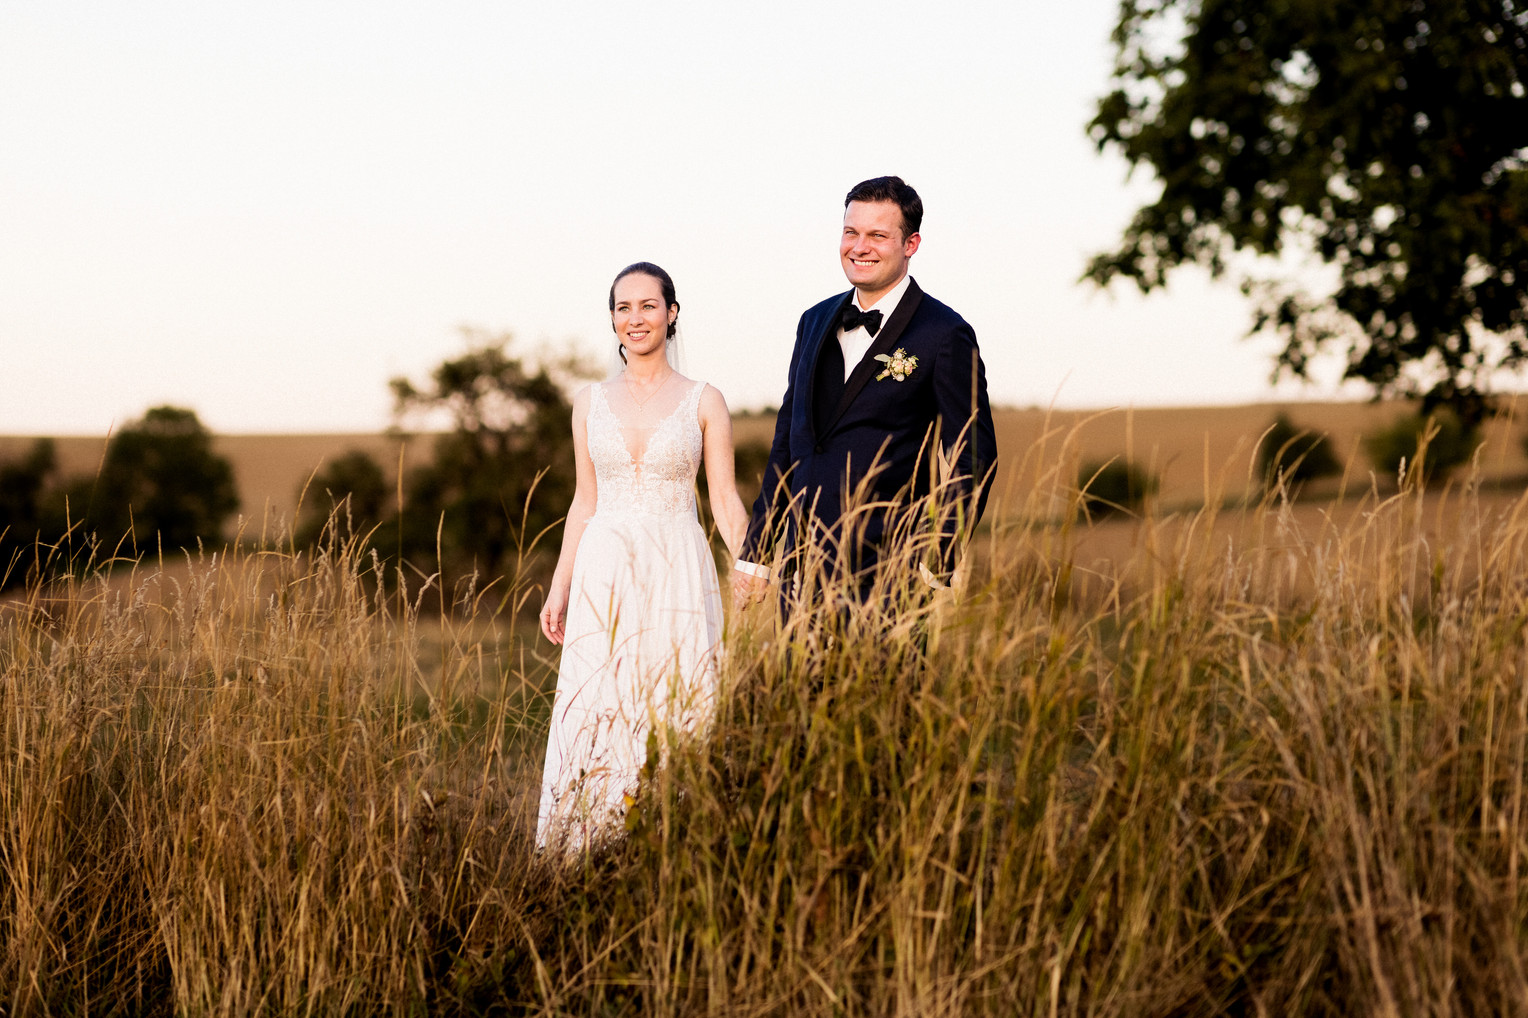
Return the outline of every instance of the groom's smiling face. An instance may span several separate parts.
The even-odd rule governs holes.
[[[868,307],[897,284],[906,273],[910,259],[919,246],[921,235],[904,236],[904,223],[900,207],[893,202],[857,202],[850,202],[846,209],[840,247],[841,260],[846,277],[859,292],[862,306]]]

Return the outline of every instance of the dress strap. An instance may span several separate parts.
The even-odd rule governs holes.
[[[698,404],[701,396],[708,383],[702,380],[697,380],[692,386],[690,391],[686,395],[685,400],[690,409],[692,415],[698,411]]]
[[[603,382],[595,382],[591,383],[590,387],[593,392],[598,398],[599,402],[608,410],[610,409],[608,403],[608,398],[605,393],[605,386]]]
[[[590,402],[586,424],[586,436],[592,439],[592,429],[594,420],[601,417],[613,417],[613,412],[608,403],[603,384],[599,382],[592,382],[589,387],[591,391]]]

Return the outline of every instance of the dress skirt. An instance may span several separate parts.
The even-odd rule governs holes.
[[[624,830],[623,820],[650,757],[660,760],[676,734],[703,734],[713,714],[723,615],[717,572],[710,547],[691,506],[687,512],[656,514],[596,511],[581,537],[573,570],[564,639],[545,760],[537,833],[538,848],[556,844],[572,854]]]

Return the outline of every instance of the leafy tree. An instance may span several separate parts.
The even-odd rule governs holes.
[[[25,577],[35,561],[33,551],[39,541],[54,540],[46,495],[50,479],[56,474],[57,462],[55,445],[51,439],[37,439],[24,457],[17,461],[0,464],[0,589]]]
[[[1078,474],[1078,488],[1083,492],[1082,503],[1090,517],[1101,517],[1122,511],[1137,512],[1148,498],[1159,489],[1159,478],[1144,468],[1117,456],[1107,461],[1089,461],[1082,464]]]
[[[445,416],[451,428],[436,440],[433,461],[412,471],[407,478],[400,540],[405,554],[420,571],[497,576],[506,572],[523,543],[554,527],[567,511],[575,485],[570,402],[566,392],[572,381],[591,372],[575,359],[545,359],[531,364],[506,352],[511,339],[507,334],[492,337],[468,332],[469,350],[439,365],[422,388],[404,377],[391,380],[396,420]]]
[[[1258,468],[1265,487],[1272,488],[1282,478],[1286,484],[1297,486],[1307,481],[1337,474],[1342,470],[1326,435],[1298,429],[1285,413],[1279,413],[1263,438],[1258,450]]]
[[[332,461],[303,486],[301,508],[294,535],[297,546],[304,547],[316,544],[332,518],[351,533],[364,534],[373,531],[388,518],[388,497],[390,491],[383,468],[363,450],[351,450]]]
[[[1271,256],[1308,247],[1337,269],[1339,283],[1329,299],[1316,299],[1290,283],[1244,276],[1243,288],[1259,297],[1253,331],[1272,327],[1284,342],[1274,372],[1305,377],[1316,352],[1333,344],[1347,353],[1346,377],[1368,381],[1379,394],[1424,395],[1424,412],[1446,403],[1469,432],[1489,409],[1488,385],[1493,371],[1519,367],[1528,356],[1528,95],[1528,2],[1515,0],[1121,0],[1112,91],[1101,99],[1088,131],[1097,144],[1151,170],[1163,186],[1159,198],[1137,211],[1117,250],[1094,257],[1085,275],[1101,285],[1125,277],[1147,292],[1163,285],[1174,266],[1195,262],[1219,276],[1230,268],[1235,251]]]
[[[1388,428],[1369,439],[1366,443],[1370,457],[1377,469],[1390,476],[1396,476],[1404,463],[1409,468],[1416,463],[1425,438],[1421,477],[1424,481],[1441,480],[1459,466],[1468,461],[1481,442],[1478,429],[1468,429],[1450,409],[1441,408],[1431,414],[1406,415],[1398,419]]]
[[[89,498],[80,498],[84,491],[76,485],[72,507],[84,508],[84,528],[110,547],[126,535],[132,547],[176,549],[194,547],[198,542],[222,540],[224,522],[240,505],[230,462],[212,450],[212,437],[192,410],[165,405],[150,409],[141,420],[122,428],[108,443],[101,469]]]

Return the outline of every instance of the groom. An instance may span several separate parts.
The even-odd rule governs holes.
[[[955,311],[926,294],[908,274],[909,262],[921,243],[922,199],[898,177],[887,175],[859,183],[847,194],[840,246],[841,265],[853,288],[815,305],[801,316],[763,484],[733,576],[734,596],[743,605],[762,599],[772,578],[799,589],[801,577],[792,578],[809,546],[822,551],[830,574],[848,572],[846,588],[862,602],[869,597],[883,556],[907,573],[882,590],[945,586],[958,558],[960,539],[974,527],[984,508],[996,447],[984,371],[973,330]],[[898,555],[920,531],[929,539],[928,555]],[[786,575],[771,575],[770,560]],[[931,493],[936,512],[928,524]],[[845,515],[852,498],[860,507]]]

